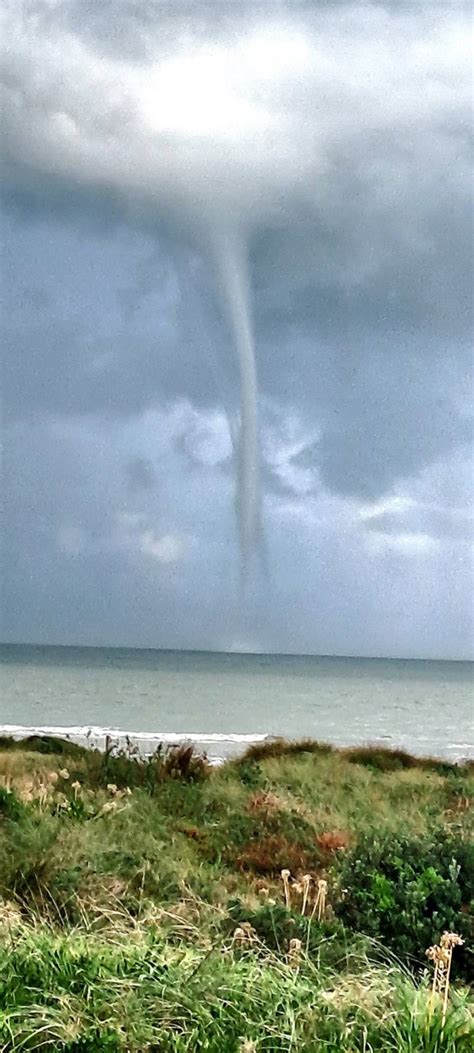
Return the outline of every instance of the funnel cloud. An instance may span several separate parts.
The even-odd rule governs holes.
[[[258,393],[257,372],[251,314],[245,247],[241,239],[232,232],[222,227],[213,235],[212,242],[218,281],[228,315],[238,360],[240,383],[240,428],[238,448],[238,486],[237,501],[242,569],[247,570],[252,557],[256,554],[261,535],[260,506],[258,416]]]

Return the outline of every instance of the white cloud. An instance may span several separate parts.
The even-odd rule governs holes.
[[[137,203],[146,198],[155,208],[193,211],[198,226],[224,208],[229,219],[245,226],[249,218],[280,213],[293,199],[318,209],[322,196],[337,220],[338,198],[333,197],[335,177],[349,150],[377,214],[400,208],[400,198],[411,196],[413,185],[449,168],[451,183],[467,180],[470,164],[459,127],[460,114],[469,121],[470,101],[469,22],[461,9],[444,10],[436,17],[417,8],[388,13],[381,8],[363,8],[357,3],[306,14],[269,15],[265,7],[244,19],[235,3],[235,18],[226,37],[210,27],[205,39],[184,35],[178,18],[175,33],[162,34],[159,18],[147,28],[148,61],[105,55],[101,42],[66,29],[61,19],[30,17],[24,4],[11,0],[5,7],[6,71],[3,88],[7,146],[18,161],[85,187],[112,186]],[[423,236],[414,213],[404,232],[407,239]],[[375,265],[373,243],[365,264]]]
[[[430,554],[438,549],[440,545],[440,540],[425,533],[406,532],[394,533],[388,533],[380,531],[374,531],[367,535],[367,543],[368,547],[383,551],[396,551],[408,557],[417,557]]]
[[[152,530],[144,530],[138,537],[139,550],[145,555],[149,556],[158,562],[165,565],[171,565],[181,561],[186,553],[188,546],[185,538],[170,534],[159,536]]]
[[[319,474],[315,462],[314,449],[320,437],[320,428],[311,428],[299,418],[295,411],[291,412],[273,403],[266,406],[269,419],[265,419],[262,428],[262,456],[276,477],[284,487],[295,494],[302,495],[311,493],[319,483]],[[307,464],[300,461],[313,451],[313,463]]]
[[[359,511],[359,516],[362,521],[367,521],[376,520],[388,513],[392,515],[403,516],[406,511],[412,508],[415,504],[414,499],[403,494],[397,494],[388,496],[375,503],[370,505],[364,504]]]
[[[226,462],[232,455],[232,442],[228,422],[224,414],[218,411],[211,411],[201,412],[194,410],[187,424],[182,444],[192,460],[198,462],[204,466],[213,467]]]

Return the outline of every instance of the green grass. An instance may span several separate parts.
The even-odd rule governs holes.
[[[349,959],[337,972],[324,965],[305,960],[297,970],[282,957],[257,947],[237,953],[230,939],[213,943],[206,952],[199,947],[198,933],[164,932],[152,922],[126,925],[124,917],[106,937],[79,930],[59,934],[25,925],[13,927],[0,953],[0,1000],[7,1007],[0,1017],[0,1037],[4,1053],[20,1049],[70,1051],[180,1051],[209,1050],[218,1053],[247,1050],[297,1051],[375,1050],[397,1053],[412,1051],[467,1053],[472,1047],[473,1019],[464,993],[455,993],[443,1031],[439,1004],[430,1016],[427,984],[418,985],[396,963],[374,964],[366,957]]]
[[[213,770],[188,750],[161,752],[147,763],[130,756],[108,756],[51,740],[42,745],[36,738],[25,744],[3,740],[0,749],[0,1049],[92,1053],[164,1051],[301,1051],[467,1053],[474,1045],[474,1029],[469,984],[474,980],[472,908],[474,873],[472,809],[474,774],[472,765],[457,767],[381,751],[336,751],[317,743],[269,743],[250,749],[243,758]],[[443,1028],[439,999],[429,1007],[430,967],[425,957],[426,943],[438,941],[445,927],[456,928],[467,941],[455,954],[449,1011]],[[310,873],[313,890],[327,880],[328,910],[320,923],[311,914],[314,891],[304,917],[297,879]],[[292,875],[290,910],[285,907],[279,870],[288,866]],[[288,958],[291,939],[302,941],[297,968]],[[251,937],[240,944],[233,932],[249,924]]]

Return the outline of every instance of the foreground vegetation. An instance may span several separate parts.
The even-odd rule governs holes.
[[[316,743],[269,743],[251,748],[243,758],[213,770],[189,748],[160,752],[147,762],[129,755],[102,754],[48,738],[18,743],[0,739],[0,1049],[92,1053],[207,1050],[213,1053],[250,1053],[256,1051],[465,1053],[473,1048],[474,920],[473,763],[457,767],[380,750],[336,751]]]

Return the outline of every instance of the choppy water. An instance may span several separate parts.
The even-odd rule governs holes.
[[[160,741],[196,740],[213,760],[235,753],[247,743],[268,735],[312,737],[339,745],[371,743],[403,747],[416,754],[431,754],[456,759],[474,756],[473,663],[268,655],[249,655],[117,649],[1,645],[0,650],[0,733],[20,734],[38,728],[82,741],[89,731],[90,741],[100,744],[108,732],[117,738],[126,733],[146,752]]]

